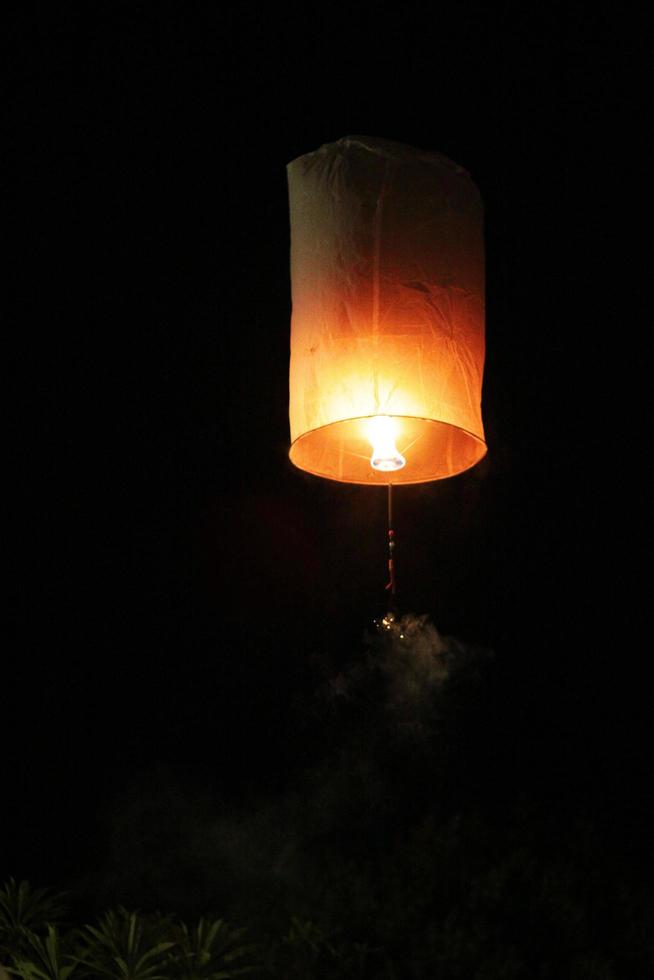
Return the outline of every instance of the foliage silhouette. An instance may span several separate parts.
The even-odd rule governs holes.
[[[48,923],[56,925],[62,921],[66,911],[62,894],[46,888],[34,889],[25,879],[18,884],[12,877],[0,887],[0,958],[10,952],[16,953],[22,949],[23,945],[29,946],[31,942],[30,933],[41,934],[45,932]]]
[[[90,977],[105,977],[109,980],[164,980],[164,954],[175,944],[166,937],[168,922],[165,918],[156,915],[146,916],[136,911],[129,911],[121,906],[116,909],[107,911],[95,926],[87,925],[81,930],[76,960],[82,969],[82,975]]]
[[[55,926],[48,925],[45,939],[30,931],[26,931],[22,945],[24,951],[15,955],[13,959],[13,966],[8,968],[8,973],[26,980],[68,980],[78,965],[63,951],[61,939]]]
[[[167,957],[168,976],[178,980],[223,980],[252,973],[257,967],[254,959],[256,952],[254,944],[246,942],[246,929],[232,929],[221,919],[202,919],[191,929],[184,922],[173,923],[170,935],[176,940]]]

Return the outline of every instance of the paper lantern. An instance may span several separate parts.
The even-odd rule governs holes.
[[[290,381],[291,461],[300,468],[329,479],[362,484],[412,484],[449,477],[472,467],[486,452],[481,412],[481,393],[484,356],[484,290],[483,215],[480,194],[466,171],[442,155],[377,138],[351,135],[295,159],[287,166],[290,202],[292,307]]]

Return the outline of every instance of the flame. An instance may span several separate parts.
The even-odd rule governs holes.
[[[406,460],[396,447],[396,438],[398,434],[398,424],[396,419],[390,416],[379,415],[366,419],[366,434],[373,450],[370,461],[372,468],[384,472],[398,471],[406,465]]]

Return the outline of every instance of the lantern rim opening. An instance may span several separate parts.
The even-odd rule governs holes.
[[[293,440],[288,453],[292,465],[316,476],[340,482],[364,485],[412,484],[435,481],[462,473],[474,466],[486,455],[487,445],[483,437],[445,420],[409,415],[387,415],[398,422],[400,429],[397,440],[398,448],[406,460],[406,466],[392,471],[373,469],[370,464],[370,443],[366,435],[365,423],[384,412],[336,420],[303,432]]]

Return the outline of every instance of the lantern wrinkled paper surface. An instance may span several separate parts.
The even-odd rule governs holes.
[[[290,203],[292,312],[290,380],[291,461],[298,467],[330,479],[363,484],[414,483],[449,477],[472,466],[486,453],[481,412],[481,393],[484,356],[484,281],[483,214],[480,195],[467,173],[446,157],[382,139],[354,135],[326,145],[287,164]],[[371,467],[371,425],[377,416],[390,417],[401,467],[390,474]]]

